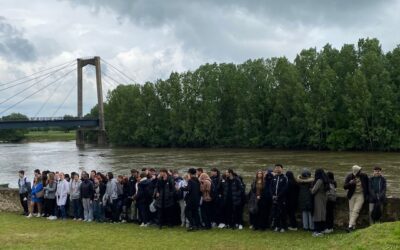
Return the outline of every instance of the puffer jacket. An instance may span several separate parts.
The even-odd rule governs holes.
[[[297,178],[297,182],[299,185],[298,205],[299,210],[302,211],[312,211],[313,209],[313,199],[312,194],[310,190],[312,188],[314,180],[312,177],[304,178],[300,176]]]
[[[158,208],[166,208],[170,207],[174,205],[174,201],[175,187],[174,181],[172,177],[168,177],[167,180],[162,179],[158,179],[155,190],[155,194],[160,194],[156,198],[155,204],[154,205]]]
[[[236,176],[232,178],[234,179],[227,178],[226,180],[222,180],[223,190],[223,194],[224,204],[226,204],[230,201],[231,201],[233,205],[238,206],[242,204],[242,197],[244,193],[244,189],[242,183],[239,178]]]

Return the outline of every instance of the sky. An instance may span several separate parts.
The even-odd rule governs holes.
[[[182,72],[195,69],[203,63],[226,62],[240,63],[250,59],[285,56],[291,60],[303,49],[314,47],[320,50],[327,42],[339,49],[343,44],[356,43],[359,38],[379,38],[384,51],[390,51],[400,44],[400,33],[398,29],[400,22],[400,0],[296,0],[200,0],[84,0],[0,0],[0,117],[15,112],[20,112],[32,117],[61,116],[65,114],[76,115],[76,73],[74,61],[78,58],[99,56],[103,59],[102,70],[108,77],[103,76],[103,87],[105,94],[119,83],[125,84],[133,82],[141,83],[167,78],[171,72]],[[84,113],[89,112],[91,107],[97,102],[93,66],[84,68]],[[58,65],[60,70],[44,79],[40,78],[29,82],[10,82]],[[125,77],[113,69],[111,65],[126,73]]]

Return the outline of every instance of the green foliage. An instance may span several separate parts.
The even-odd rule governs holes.
[[[24,139],[25,139],[25,134],[29,131],[25,129],[3,129],[5,130],[0,130],[0,141],[7,142],[18,142]],[[28,117],[22,114],[18,113],[13,113],[7,116],[3,116],[0,120],[5,121],[13,121],[24,120],[28,120]]]
[[[118,145],[157,147],[252,147],[297,148],[347,150],[400,150],[400,46],[385,54],[382,50],[378,39],[360,39],[357,45],[345,44],[339,51],[328,44],[318,51],[314,48],[302,50],[292,62],[285,58],[278,58],[250,60],[238,65],[230,63],[206,64],[193,71],[171,74],[168,79],[142,85],[122,85],[109,93],[105,111],[108,136],[111,142]]]

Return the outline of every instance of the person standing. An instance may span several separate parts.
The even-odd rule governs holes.
[[[33,217],[33,212],[36,204],[37,208],[37,213],[36,217],[41,217],[42,215],[42,210],[43,198],[44,194],[42,181],[40,175],[36,176],[35,176],[32,189],[31,192],[31,197],[30,212],[28,216],[26,217],[30,218]]]
[[[94,185],[93,190],[94,188],[93,209],[93,220],[99,222],[103,222],[104,220],[104,214],[103,203],[102,203],[105,192],[106,187],[101,178],[102,177],[95,176],[93,180],[94,180]]]
[[[385,177],[382,176],[382,171],[381,167],[377,166],[373,168],[373,175],[369,180],[369,209],[370,225],[379,221],[382,215],[383,209],[383,205],[386,199],[386,181]]]
[[[150,212],[149,207],[152,201],[152,195],[150,186],[151,184],[151,180],[147,179],[147,175],[144,171],[140,175],[140,179],[137,185],[137,192],[134,197],[138,211],[138,216],[140,224],[141,223],[140,227],[147,227],[150,223]]]
[[[80,192],[81,180],[79,179],[79,175],[80,174],[76,173],[73,175],[73,179],[70,184],[70,190],[69,195],[70,193],[70,198],[73,208],[73,214],[74,220],[82,220],[81,217],[81,201]]]
[[[249,195],[249,212],[250,222],[252,229],[257,230],[263,229],[263,221],[265,210],[264,205],[265,201],[264,194],[265,184],[265,180],[263,172],[261,170],[257,171],[256,176],[254,180],[251,185],[251,187],[248,197]]]
[[[296,213],[298,202],[299,191],[299,187],[297,182],[292,171],[286,171],[286,176],[288,180],[288,186],[286,199],[287,209],[287,214],[289,221],[289,225],[288,229],[292,231],[297,231],[298,227],[296,219]]]
[[[161,169],[159,173],[158,179],[155,190],[155,204],[154,204],[157,209],[158,213],[158,220],[160,230],[164,225],[173,226],[172,219],[173,215],[172,211],[173,203],[174,205],[174,200],[175,186],[173,178],[169,175],[167,169]]]
[[[314,225],[312,216],[313,206],[313,198],[311,193],[311,189],[313,185],[314,180],[311,176],[311,172],[309,170],[305,169],[304,169],[301,174],[297,179],[297,181],[299,185],[299,195],[298,202],[299,208],[302,214],[303,230],[307,231],[311,230],[312,232],[314,229]]]
[[[314,198],[313,215],[314,227],[314,231],[313,236],[316,237],[323,236],[323,231],[325,230],[326,214],[327,196],[327,192],[329,189],[329,181],[327,176],[323,169],[316,169],[315,174],[315,178],[311,192]]]
[[[186,187],[181,187],[181,191],[187,192],[185,199],[186,204],[185,211],[186,217],[188,218],[189,222],[189,226],[188,231],[194,231],[199,229],[200,227],[200,219],[199,210],[201,197],[200,188],[200,183],[197,177],[196,173],[196,169],[192,168],[188,169],[189,179]]]
[[[336,202],[337,196],[336,192],[337,186],[337,184],[335,180],[334,175],[332,172],[327,172],[327,175],[329,182],[330,187],[328,192],[327,193],[326,222],[326,229],[323,233],[331,233],[333,232],[334,224],[334,217]]]
[[[287,177],[283,173],[283,166],[280,164],[276,164],[274,169],[275,175],[272,180],[271,185],[272,207],[272,216],[273,220],[272,222],[274,229],[274,231],[283,233],[287,229],[286,220],[286,197],[287,193],[288,183]]]
[[[56,197],[57,205],[59,209],[60,213],[60,217],[64,220],[67,218],[66,209],[66,205],[68,197],[68,193],[70,188],[68,181],[65,178],[65,176],[63,172],[60,172],[59,175],[59,180],[57,184]],[[57,219],[57,217],[53,217],[53,219]]]
[[[31,183],[30,183],[25,175],[25,174],[24,170],[20,170],[18,173],[19,175],[18,184],[20,201],[21,205],[22,206],[24,211],[23,214],[23,215],[28,216],[29,214],[29,209],[28,209],[31,190]]]
[[[106,191],[104,196],[103,197],[103,205],[104,203],[110,212],[111,210],[111,221],[115,223],[119,221],[118,200],[118,186],[117,181],[114,177],[113,173],[108,171],[107,175],[107,179],[108,179],[106,186]]]
[[[44,207],[45,209],[44,214],[45,212],[45,217],[52,218],[55,216],[56,204],[56,194],[57,182],[56,184],[54,173],[49,173],[48,176],[47,180],[47,184],[44,188],[44,200],[45,205]]]
[[[348,232],[354,231],[359,214],[365,201],[367,201],[369,192],[368,176],[362,172],[362,168],[355,164],[352,168],[352,172],[346,177],[344,185],[344,189],[347,190],[347,197],[349,201],[349,224],[346,230]]]
[[[212,213],[212,195],[211,197],[212,185],[211,178],[209,177],[207,173],[202,173],[199,178],[200,184],[200,189],[202,196],[201,213],[201,217],[204,224],[204,228],[207,230],[211,229]]]
[[[93,221],[93,207],[94,191],[94,187],[92,182],[89,178],[89,174],[86,173],[82,176],[83,180],[80,186],[80,193],[83,206],[84,221],[89,222]]]

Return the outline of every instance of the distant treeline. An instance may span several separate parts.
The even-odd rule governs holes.
[[[193,71],[181,73],[172,73],[168,79],[148,82],[143,85],[121,85],[109,94],[105,110],[109,140],[113,143],[119,145],[158,147],[255,147],[348,150],[400,150],[400,46],[384,54],[378,39],[360,39],[357,45],[346,44],[339,50],[328,44],[318,51],[314,48],[302,50],[291,63],[286,57],[250,60],[238,65],[232,63],[206,64]],[[92,115],[97,112],[94,107]]]

